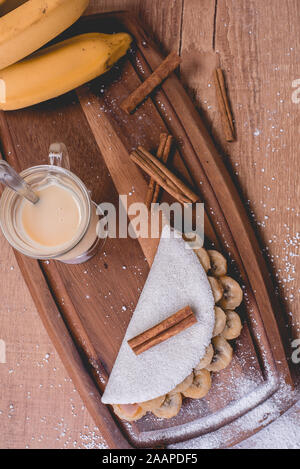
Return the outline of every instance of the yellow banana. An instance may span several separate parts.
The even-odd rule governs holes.
[[[78,19],[88,5],[89,0],[29,0],[0,18],[0,70],[22,59],[38,49],[67,28]]]
[[[39,51],[23,60],[0,71],[0,110],[13,110],[29,106],[63,94],[93,79],[109,70],[117,60],[125,54],[130,46],[132,38],[126,33],[109,34],[93,33],[87,33],[72,38]]]

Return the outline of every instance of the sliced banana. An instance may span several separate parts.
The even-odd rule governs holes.
[[[210,270],[211,266],[210,258],[207,252],[204,248],[196,248],[198,249],[194,249],[194,251],[197,255],[203,268],[207,272]]]
[[[208,371],[214,372],[218,372],[226,368],[230,363],[232,359],[233,354],[233,350],[232,348],[225,338],[221,336],[218,336],[212,339],[212,343],[214,348],[214,356],[211,363],[207,368]]]
[[[205,356],[203,357],[195,368],[196,371],[206,368],[211,362],[214,354],[214,350],[212,344],[210,344],[207,349],[206,352]]]
[[[208,250],[207,252],[209,256],[210,260],[211,267],[210,270],[212,275],[218,277],[226,275],[227,271],[227,261],[223,255],[219,252],[215,250]]]
[[[155,408],[152,412],[153,414],[160,418],[164,418],[169,419],[176,416],[179,412],[182,404],[182,397],[181,393],[171,393],[166,395],[165,399],[161,406],[156,409]]]
[[[214,310],[215,312],[215,324],[213,332],[213,337],[215,337],[223,332],[224,329],[226,325],[226,316],[225,312],[220,308],[221,307],[215,306]]]
[[[242,329],[242,325],[241,320],[239,316],[235,311],[228,310],[225,312],[226,316],[226,325],[222,333],[222,336],[227,340],[232,340],[236,338],[240,335]]]
[[[211,376],[208,370],[204,369],[195,372],[193,381],[190,387],[185,391],[183,392],[183,396],[195,399],[200,399],[204,397],[209,391],[211,387]]]
[[[243,298],[243,293],[241,288],[239,284],[232,278],[228,276],[221,276],[219,280],[223,288],[223,296],[220,302],[221,307],[226,310],[233,310],[238,307],[241,303]]]
[[[193,377],[193,373],[191,373],[187,378],[176,386],[175,389],[170,392],[171,393],[181,393],[187,389],[189,388],[193,381],[194,375]],[[156,407],[158,407],[157,405]]]
[[[146,413],[146,412],[140,405],[136,404],[115,404],[114,406],[113,404],[113,409],[116,415],[120,418],[127,421],[135,421],[141,419]]]
[[[222,285],[217,278],[209,276],[208,275],[208,279],[210,283],[214,298],[216,304],[217,303],[221,300],[221,299],[223,295],[223,287]]]
[[[152,412],[154,408],[155,409],[161,406],[165,399],[165,395],[163,395],[151,400],[149,400],[139,404],[145,411],[149,411]]]
[[[190,244],[193,249],[197,249],[203,246],[203,240],[199,235],[199,234],[192,231],[192,232],[183,233],[182,236],[182,237],[187,243],[191,243]]]

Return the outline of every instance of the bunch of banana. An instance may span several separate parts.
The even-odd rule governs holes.
[[[88,0],[30,0],[0,18],[0,110],[14,110],[33,105],[58,96],[71,90],[93,79],[109,70],[119,58],[125,55],[131,44],[131,37],[125,33],[112,34],[90,33],[76,36],[46,48],[38,49],[60,33],[78,19],[88,4]]]
[[[125,54],[131,44],[131,37],[125,33],[109,35],[98,33],[89,33],[76,36],[37,52],[25,59],[0,71],[0,110],[13,110],[39,103],[67,92],[93,79],[109,70],[117,60]]]

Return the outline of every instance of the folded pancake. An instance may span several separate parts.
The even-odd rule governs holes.
[[[203,357],[212,337],[215,319],[214,310],[214,299],[207,276],[196,255],[179,235],[166,226],[163,231],[158,249],[150,272],[127,330],[118,355],[101,401],[106,404],[131,404],[143,402],[156,398],[167,393],[173,389],[189,375]],[[164,320],[187,305],[191,307],[197,318],[197,323],[184,331],[137,356],[128,345],[127,341]]]

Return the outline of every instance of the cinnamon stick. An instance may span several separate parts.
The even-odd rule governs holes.
[[[197,322],[196,317],[189,305],[185,307],[160,323],[128,341],[128,343],[136,355],[138,355],[158,344],[180,333]]]
[[[166,167],[163,163],[142,147],[139,147],[136,151],[132,152],[130,156],[133,161],[137,164],[161,186],[165,190],[171,194],[175,199],[182,203],[195,203],[199,201],[199,197],[183,182]]]
[[[130,156],[133,161],[138,165],[162,187],[171,195],[177,200],[182,203],[191,203],[191,200],[187,197],[169,180],[165,176],[165,175],[156,168],[150,163],[144,160],[137,152],[133,152]]]
[[[177,54],[176,52],[171,52],[167,57],[153,73],[134,91],[121,103],[121,107],[127,114],[131,114],[135,111],[136,107],[144,101],[148,95],[152,93],[154,89],[162,83],[178,66],[181,62],[181,58]]]
[[[157,158],[161,160],[165,165],[167,162],[170,154],[173,138],[172,136],[165,133],[160,134],[160,144],[157,153]],[[151,176],[149,184],[145,203],[148,209],[150,209],[152,203],[156,203],[158,199],[160,188],[160,186]]]
[[[173,138],[170,134],[167,138],[165,146],[161,160],[164,164],[167,164],[171,150],[173,139]],[[161,187],[160,185],[156,183],[155,186],[152,203],[156,203],[158,199]]]
[[[147,195],[146,196],[145,203],[148,209],[150,209],[156,187],[156,182],[151,176],[150,181],[148,187]],[[169,134],[163,133],[161,134],[160,135],[160,143],[157,152],[157,157],[158,159],[162,159],[168,135]]]
[[[224,76],[223,72],[221,68],[217,68],[214,72],[214,79],[215,81],[217,98],[222,122],[223,129],[226,141],[231,142],[235,140],[235,132],[232,113],[231,111],[228,97],[225,84]]]

